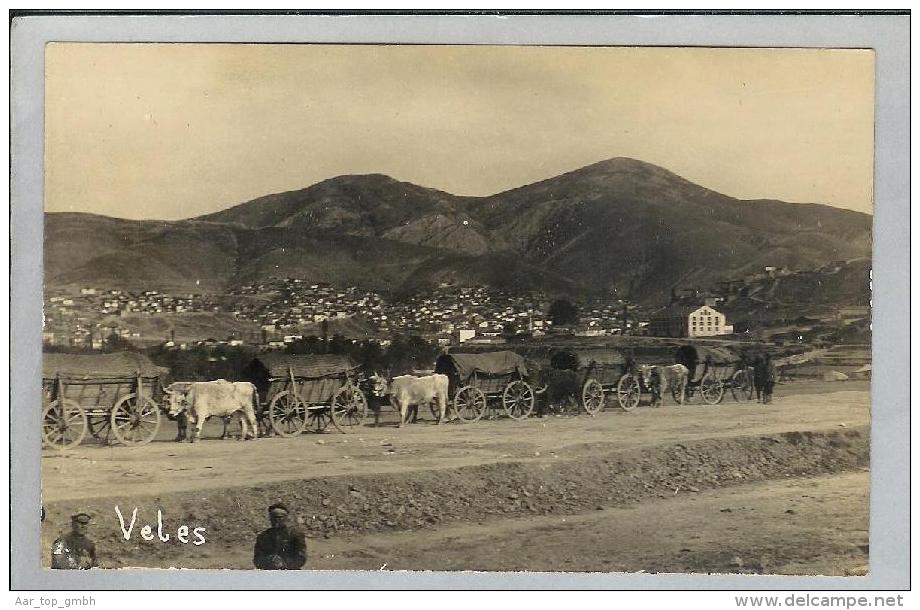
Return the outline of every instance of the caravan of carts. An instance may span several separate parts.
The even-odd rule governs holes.
[[[44,354],[43,370],[42,437],[45,447],[64,450],[80,444],[89,436],[102,444],[117,443],[131,447],[147,444],[156,438],[165,412],[163,380],[169,372],[138,353],[96,355]],[[745,354],[726,347],[684,345],[677,347],[557,350],[546,364],[551,371],[566,374],[580,392],[575,398],[583,412],[594,417],[610,405],[631,412],[653,391],[642,368],[680,363],[690,372],[685,398],[692,403],[697,397],[705,404],[718,405],[729,392],[736,401],[752,400],[753,376]],[[368,401],[361,387],[361,367],[344,355],[293,355],[270,353],[258,355],[242,374],[257,387],[263,417],[277,436],[291,437],[309,431],[350,433],[369,421]],[[546,378],[522,356],[512,350],[483,353],[446,353],[436,359],[434,371],[449,377],[449,417],[467,424],[504,415],[513,420],[522,420],[533,414],[538,397],[548,391],[545,384],[539,387],[533,377]]]

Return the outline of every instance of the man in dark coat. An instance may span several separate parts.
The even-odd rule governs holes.
[[[766,374],[766,370],[763,355],[759,355],[754,359],[753,370],[753,380],[756,393],[757,401],[762,402]]]
[[[90,569],[96,566],[96,552],[95,545],[87,536],[88,525],[91,519],[90,515],[82,513],[71,516],[71,532],[62,536],[53,542],[52,549],[51,565],[52,569]]]
[[[763,391],[763,400],[764,404],[769,404],[772,400],[773,389],[776,379],[776,368],[769,354],[764,356]]]
[[[271,523],[271,527],[260,533],[257,537],[254,551],[253,562],[256,568],[268,570],[298,570],[305,564],[307,557],[304,533],[287,525],[288,513],[287,507],[281,503],[276,503],[269,507],[269,516]]]

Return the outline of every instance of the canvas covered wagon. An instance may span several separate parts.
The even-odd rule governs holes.
[[[732,389],[736,399],[740,400],[745,391],[750,395],[752,384],[748,377],[747,367],[743,366],[743,359],[739,351],[725,346],[705,346],[688,344],[678,347],[675,352],[675,362],[687,367],[689,374],[687,389],[687,399],[691,400],[697,392],[705,403],[713,405],[720,403],[723,399],[727,390]]]
[[[589,415],[596,415],[602,411],[609,402],[607,394],[614,394],[618,406],[625,411],[633,410],[638,404],[640,388],[628,383],[622,383],[625,377],[628,381],[633,361],[632,356],[623,350],[611,348],[586,348],[580,349],[558,351],[550,358],[553,369],[574,371],[576,375],[576,382],[580,390],[581,405]]]
[[[97,439],[107,443],[111,436],[126,446],[144,445],[154,439],[159,429],[161,418],[162,379],[169,370],[155,365],[143,354],[123,352],[110,354],[43,354],[42,384],[43,388],[42,435],[44,445],[51,448],[64,449],[80,444],[88,432]]]
[[[362,423],[367,415],[367,399],[358,387],[359,366],[345,355],[297,355],[266,353],[256,357],[246,369],[245,377],[255,385],[259,393],[261,404],[266,406],[265,411],[275,432],[284,437],[297,435],[309,428],[317,432],[323,432],[330,424],[341,432],[351,432]]]
[[[471,353],[443,354],[436,361],[435,372],[446,375],[449,380],[449,394],[453,397],[451,407],[462,422],[475,422],[482,418],[488,409],[495,410],[501,407],[508,416],[517,420],[524,419],[532,413],[535,401],[534,390],[527,381],[528,373],[525,358],[511,350],[476,354]]]

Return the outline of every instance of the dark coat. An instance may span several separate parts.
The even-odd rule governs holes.
[[[96,550],[95,545],[88,537],[71,532],[55,540],[52,546],[51,569],[89,569],[96,566]]]
[[[767,373],[767,365],[765,359],[759,356],[755,359],[753,367],[754,371],[754,383],[756,387],[761,388],[763,387],[766,381]]]
[[[277,569],[293,570],[300,569],[306,562],[307,556],[305,538],[303,532],[289,526],[268,528],[257,536],[254,552],[253,561],[256,568],[268,570]]]

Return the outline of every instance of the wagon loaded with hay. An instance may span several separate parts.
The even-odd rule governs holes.
[[[446,375],[449,380],[449,393],[453,398],[451,405],[458,418],[465,423],[479,421],[488,411],[496,412],[500,407],[511,419],[522,420],[532,413],[535,401],[535,394],[531,385],[527,382],[528,372],[525,360],[521,355],[509,350],[477,354],[467,353],[440,355],[436,361],[435,372]]]
[[[246,369],[245,377],[257,387],[261,403],[267,405],[267,413],[274,431],[281,436],[296,436],[308,429],[323,433],[330,425],[337,430],[344,433],[352,432],[362,423],[367,415],[368,407],[366,398],[358,386],[359,365],[345,355],[295,355],[267,353],[257,356]]]
[[[56,449],[66,449],[80,444],[88,432],[96,439],[108,443],[113,438],[125,446],[143,446],[155,438],[161,422],[162,379],[169,370],[155,365],[144,355],[128,352],[109,354],[60,354],[48,353],[43,355],[42,390],[42,437],[44,446]]]

